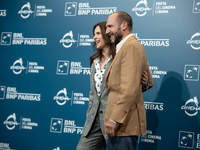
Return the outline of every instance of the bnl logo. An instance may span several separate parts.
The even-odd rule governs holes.
[[[193,3],[193,13],[200,13],[200,0],[194,0]]]
[[[2,32],[1,37],[1,45],[11,45],[12,32]]]
[[[184,75],[184,80],[197,81],[199,81],[199,67],[200,69],[199,65],[191,65],[187,64],[186,66],[185,64]]]
[[[0,86],[0,99],[4,99],[5,95],[6,86],[5,88],[5,86]]]
[[[181,131],[179,133],[179,145],[177,146],[184,148],[188,148],[193,149],[194,143],[194,133],[193,132]]]
[[[77,4],[77,2],[67,2],[65,5],[65,11],[64,15],[67,16],[76,16]]]
[[[69,61],[61,60],[60,59],[57,63],[57,74],[62,75],[68,75],[69,65]]]
[[[63,132],[62,131],[63,119],[59,118],[52,118],[51,121],[50,132],[59,133]]]

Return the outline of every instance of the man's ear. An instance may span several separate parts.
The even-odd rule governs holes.
[[[121,30],[122,28],[122,31],[126,30],[128,27],[128,25],[126,21],[122,22],[121,26],[122,24]]]

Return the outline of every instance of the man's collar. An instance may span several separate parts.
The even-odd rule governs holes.
[[[125,42],[129,37],[133,36],[133,33],[132,33],[127,36],[116,45],[116,55],[120,49]]]

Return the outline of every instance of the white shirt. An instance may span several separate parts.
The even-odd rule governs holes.
[[[127,36],[116,45],[116,55],[120,49],[125,42],[129,37],[134,36],[132,32],[131,34],[130,34]]]
[[[111,55],[105,64],[100,71],[100,60],[101,59],[97,58],[94,60],[95,72],[94,77],[95,85],[98,96],[100,96],[101,87],[100,89],[102,82],[104,73],[106,69],[107,63],[111,60],[112,56],[113,55]]]

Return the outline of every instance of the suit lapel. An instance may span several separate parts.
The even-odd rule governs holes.
[[[122,51],[125,44],[131,40],[132,40],[132,38],[136,39],[136,37],[134,36],[132,36],[128,38],[122,46],[119,51],[116,55],[111,64],[108,70],[106,77],[106,83],[109,76],[110,72],[110,71],[113,65],[120,55],[120,54]]]
[[[101,96],[106,87],[105,84],[106,74],[110,67],[112,60],[111,60],[107,63],[106,67],[103,77],[101,87],[100,96]]]
[[[94,76],[95,72],[95,68],[94,64],[92,64],[91,71],[90,79],[91,83],[91,89],[93,92],[93,94],[94,92],[96,96],[98,96],[97,93],[95,85]]]

